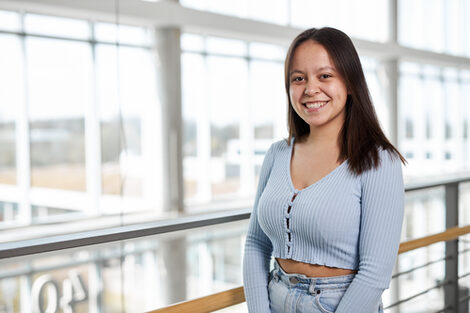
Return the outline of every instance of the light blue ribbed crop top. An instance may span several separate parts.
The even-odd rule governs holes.
[[[290,165],[293,143],[289,146],[283,139],[273,144],[267,152],[261,170],[257,193],[246,239],[243,267],[244,288],[246,300],[250,313],[270,313],[267,284],[271,257],[296,260],[302,262],[354,270],[358,271],[339,304],[335,313],[369,313],[376,312],[383,292],[389,285],[399,246],[404,207],[404,189],[400,158],[380,149],[380,164],[378,168],[366,171],[359,175],[353,174],[349,169],[347,160],[322,179],[302,190],[294,189],[290,174]]]

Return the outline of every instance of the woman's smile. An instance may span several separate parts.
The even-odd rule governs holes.
[[[318,111],[326,105],[329,101],[307,101],[309,102],[305,102],[302,104],[306,107],[306,111],[309,113],[312,112],[316,112]]]

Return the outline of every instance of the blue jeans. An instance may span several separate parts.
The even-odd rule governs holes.
[[[274,269],[270,272],[269,291],[270,306],[272,313],[334,313],[341,299],[349,285],[354,278],[355,274],[330,277],[321,277],[311,278],[301,274],[286,274],[280,267],[277,261],[274,261]],[[381,303],[376,311],[379,313],[383,313],[383,307]]]

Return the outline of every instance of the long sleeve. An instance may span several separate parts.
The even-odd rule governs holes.
[[[393,268],[395,263],[399,246],[404,210],[404,188],[402,174],[401,163],[399,158],[384,151],[380,151],[381,163],[377,169],[372,169],[363,173],[362,182],[361,212],[359,240],[358,246],[359,260],[358,272],[345,293],[337,308],[335,313],[376,313],[380,302],[383,291],[389,287]]]
[[[270,240],[262,230],[258,222],[257,211],[259,199],[265,187],[269,177],[274,159],[273,146],[271,146],[266,155],[262,166],[256,195],[253,209],[250,220],[248,232],[246,238],[243,265],[243,270],[244,292],[249,311],[252,313],[266,313],[270,312],[267,286],[271,254],[273,248]]]

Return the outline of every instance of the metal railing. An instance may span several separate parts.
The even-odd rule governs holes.
[[[207,313],[226,308],[241,303],[245,302],[243,287],[238,287],[223,292],[176,304],[163,308],[151,311],[148,313],[179,313],[183,312],[202,313]],[[453,240],[463,235],[470,233],[470,225],[463,227],[456,227],[449,229],[444,232],[405,242],[400,245],[399,254],[425,247],[438,242]],[[397,306],[424,294],[434,289],[452,284],[452,281],[445,281],[409,297],[396,302],[385,308],[388,309]],[[397,278],[399,276],[439,261],[451,259],[448,257],[408,270],[394,275],[393,278]],[[435,312],[444,312],[448,308]],[[453,308],[451,305],[449,309]]]
[[[250,215],[250,208],[230,211],[183,217],[162,221],[77,233],[31,240],[27,240],[0,244],[0,259],[15,257],[92,245],[119,241],[153,235],[178,231],[248,219]],[[396,273],[394,277],[443,261],[446,263],[444,280],[436,285],[428,289],[391,304],[386,308],[391,308],[397,306],[437,288],[444,287],[444,309],[436,312],[456,312],[460,302],[468,301],[469,297],[459,298],[458,279],[470,275],[470,273],[458,276],[458,242],[457,237],[463,235],[462,231],[467,231],[469,226],[457,229],[458,221],[459,184],[470,181],[470,176],[452,179],[429,181],[421,183],[407,184],[405,189],[408,194],[413,191],[428,189],[438,187],[444,187],[445,193],[446,223],[446,232],[426,237],[419,240],[413,240],[403,243],[400,247],[400,253],[419,248],[424,241],[427,245],[446,240],[445,257],[427,263],[401,273]],[[194,305],[200,304],[206,310],[201,312],[208,312],[233,305],[244,301],[243,288],[239,287],[231,290],[190,301],[167,307],[153,312],[181,312],[188,304],[191,308],[190,312],[194,312]],[[453,235],[452,239],[443,239]],[[463,250],[459,253],[464,253],[468,251]]]

